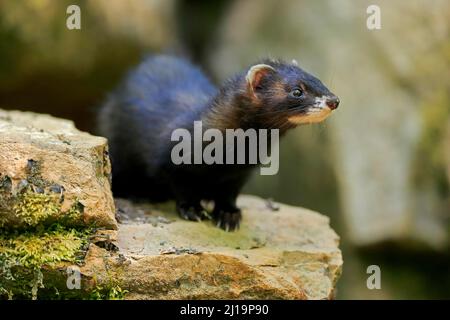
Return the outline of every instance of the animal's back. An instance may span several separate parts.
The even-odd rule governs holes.
[[[187,127],[200,118],[203,111],[207,108],[208,102],[216,92],[215,88],[200,70],[185,60],[168,56],[154,56],[148,58],[129,74],[125,81],[110,95],[100,111],[98,122],[98,127],[102,135],[108,138],[113,169],[113,189],[116,195],[133,195],[152,196],[157,200],[164,200],[169,192],[165,177],[161,176],[161,166],[170,161],[170,136],[174,129]]]

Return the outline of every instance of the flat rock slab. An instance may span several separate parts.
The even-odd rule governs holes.
[[[0,110],[0,228],[32,227],[41,223],[46,219],[59,220],[69,215],[72,220],[78,215],[82,223],[113,229],[117,227],[114,215],[115,209],[110,187],[109,177],[111,169],[107,149],[107,140],[77,130],[72,121],[59,119],[46,115],[25,112]]]
[[[338,245],[339,237],[330,227],[328,218],[310,210],[279,204],[274,204],[253,196],[240,196],[238,203],[243,209],[244,220],[238,232],[228,233],[214,226],[211,221],[195,222],[181,220],[173,211],[173,206],[157,207],[145,204],[136,204],[120,199],[116,201],[121,222],[117,233],[110,234],[115,251],[109,251],[92,244],[81,271],[84,276],[104,283],[113,278],[115,283],[128,292],[125,299],[329,299],[334,297],[335,286],[340,275],[343,261]]]

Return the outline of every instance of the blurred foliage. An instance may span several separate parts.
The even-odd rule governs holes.
[[[100,1],[84,0],[76,1],[33,0],[29,1],[0,1],[0,108],[29,110],[46,113],[75,120],[78,127],[85,130],[92,129],[95,114],[94,109],[102,102],[107,91],[114,87],[129,67],[139,62],[145,52],[171,46],[169,39],[174,39],[170,22],[172,1],[158,2],[150,2],[144,11],[137,1],[129,4],[123,1]],[[66,25],[66,7],[71,4],[78,4],[81,9],[82,30],[67,30]],[[124,25],[118,21],[111,21],[115,16],[127,11],[136,25],[131,33],[127,27],[127,32],[117,32],[117,28]],[[147,37],[145,31],[151,27],[153,36]],[[131,19],[124,19],[129,25]],[[157,28],[153,27],[157,24],[161,25]]]
[[[421,108],[422,112],[423,130],[420,142],[417,149],[417,158],[415,176],[415,183],[420,184],[429,179],[435,181],[436,185],[443,197],[447,196],[449,192],[449,182],[446,175],[447,160],[445,156],[445,152],[447,144],[447,124],[450,117],[450,85],[447,91],[435,91],[430,101],[424,101],[425,106]]]

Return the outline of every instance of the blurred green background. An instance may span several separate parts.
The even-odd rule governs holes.
[[[154,52],[181,54],[200,64],[213,80],[219,82],[261,57],[273,56],[289,60],[296,58],[302,67],[316,75],[341,98],[341,105],[329,120],[321,124],[301,127],[290,133],[281,144],[280,174],[273,176],[254,175],[245,192],[316,210],[330,217],[332,226],[340,235],[345,264],[337,293],[337,299],[379,299],[450,298],[450,47],[450,2],[445,0],[352,1],[348,0],[236,0],[232,1],[122,0],[1,0],[0,5],[0,108],[36,111],[74,120],[79,129],[93,131],[95,110],[128,70],[147,54]],[[381,10],[381,30],[369,30],[366,26],[367,6],[377,4]],[[81,7],[81,30],[68,30],[66,9],[72,3]],[[368,265],[378,265],[381,269],[381,290],[369,290],[366,285]]]

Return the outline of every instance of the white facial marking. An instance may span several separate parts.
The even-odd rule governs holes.
[[[320,97],[316,97],[315,100],[315,105],[313,106],[317,107],[316,106],[324,108],[327,107],[328,109],[328,105],[326,104],[327,100],[331,98],[332,97],[327,96],[324,96]]]
[[[296,124],[303,124],[318,123],[324,120],[331,114],[332,110],[328,106],[326,102],[331,97],[327,96],[320,97],[315,97],[315,104],[309,108],[306,114],[293,116],[288,118],[289,122]]]
[[[298,64],[297,60],[293,59],[291,63],[296,66],[298,66]]]

